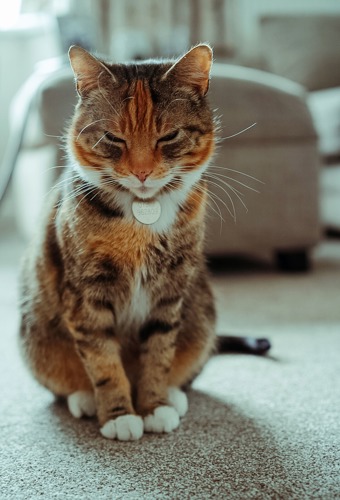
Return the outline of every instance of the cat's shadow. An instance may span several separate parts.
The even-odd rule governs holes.
[[[189,412],[183,419],[180,428],[173,433],[159,435],[147,434],[138,442],[120,442],[104,439],[99,433],[98,425],[95,419],[76,420],[69,414],[65,405],[58,402],[51,403],[49,409],[57,447],[61,440],[63,448],[67,441],[67,449],[72,458],[72,467],[78,466],[87,483],[97,482],[99,470],[101,481],[110,485],[110,478],[119,478],[120,488],[134,483],[135,492],[142,496],[148,494],[154,495],[156,490],[171,496],[171,491],[185,491],[183,498],[193,497],[195,487],[202,497],[208,498],[213,488],[219,493],[236,491],[250,483],[254,490],[271,495],[275,493],[272,472],[281,477],[287,476],[272,431],[267,427],[246,415],[235,406],[224,403],[202,392],[190,389],[188,393],[189,399]]]

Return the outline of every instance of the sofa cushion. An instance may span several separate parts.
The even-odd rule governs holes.
[[[223,113],[222,121],[223,127],[223,136],[230,136],[248,127],[256,122],[256,126],[245,132],[232,138],[232,144],[247,141],[259,141],[264,142],[280,140],[297,141],[311,140],[315,141],[316,133],[306,100],[306,93],[303,87],[285,78],[255,69],[218,63],[213,66],[211,82],[210,97],[213,107],[217,108],[216,114]]]

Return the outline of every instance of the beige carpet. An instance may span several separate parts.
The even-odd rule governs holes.
[[[0,499],[7,499],[203,499],[340,499],[340,380],[340,242],[324,242],[314,253],[314,272],[300,275],[281,275],[267,265],[227,263],[214,278],[219,314],[219,330],[270,337],[273,347],[270,357],[264,358],[241,355],[223,355],[212,359],[189,393],[190,409],[180,428],[170,435],[145,435],[140,442],[120,443],[106,440],[99,435],[96,423],[92,420],[75,421],[68,413],[64,405],[54,401],[52,396],[33,381],[22,365],[16,346],[17,313],[16,306],[16,285],[17,263],[22,247],[15,237],[1,228],[0,243],[0,382],[1,386]]]

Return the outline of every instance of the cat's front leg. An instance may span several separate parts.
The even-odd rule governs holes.
[[[80,338],[79,332],[75,333],[77,339],[76,343],[78,351],[83,361],[86,370],[93,384],[96,404],[98,421],[101,427],[101,432],[104,437],[112,439],[116,439],[125,441],[130,440],[136,440],[142,437],[143,433],[143,422],[140,416],[136,415],[132,404],[130,383],[124,371],[120,356],[120,346],[116,340],[105,338],[102,333],[97,331],[87,338]]]
[[[68,303],[69,307],[65,316],[65,322],[75,342],[75,346],[93,386],[98,420],[101,427],[101,434],[108,438],[122,440],[137,440],[143,435],[143,422],[141,417],[136,415],[132,404],[130,384],[124,370],[120,354],[120,346],[115,336],[113,322],[108,320],[109,316],[103,316],[99,320],[98,311],[95,315],[90,304],[84,300],[75,302],[69,297]]]
[[[169,390],[168,383],[169,374],[174,357],[176,348],[176,340],[181,321],[172,319],[170,321],[155,319],[148,321],[141,330],[140,335],[142,344],[140,360],[141,362],[141,372],[137,387],[137,412],[144,417],[144,428],[146,432],[170,432],[178,427],[180,422],[180,418],[186,411],[176,409],[176,404],[172,404],[171,397],[176,399],[176,389]],[[186,400],[186,397],[181,391],[177,390],[182,394]]]

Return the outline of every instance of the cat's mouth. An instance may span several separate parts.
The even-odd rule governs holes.
[[[143,199],[153,198],[157,193],[159,190],[158,188],[145,186],[146,185],[140,185],[142,186],[135,188],[131,188],[130,186],[130,191],[137,197]]]
[[[144,200],[155,198],[162,190],[171,180],[171,176],[160,179],[148,179],[144,182],[142,182],[137,179],[131,177],[119,179],[120,184],[137,198]]]

